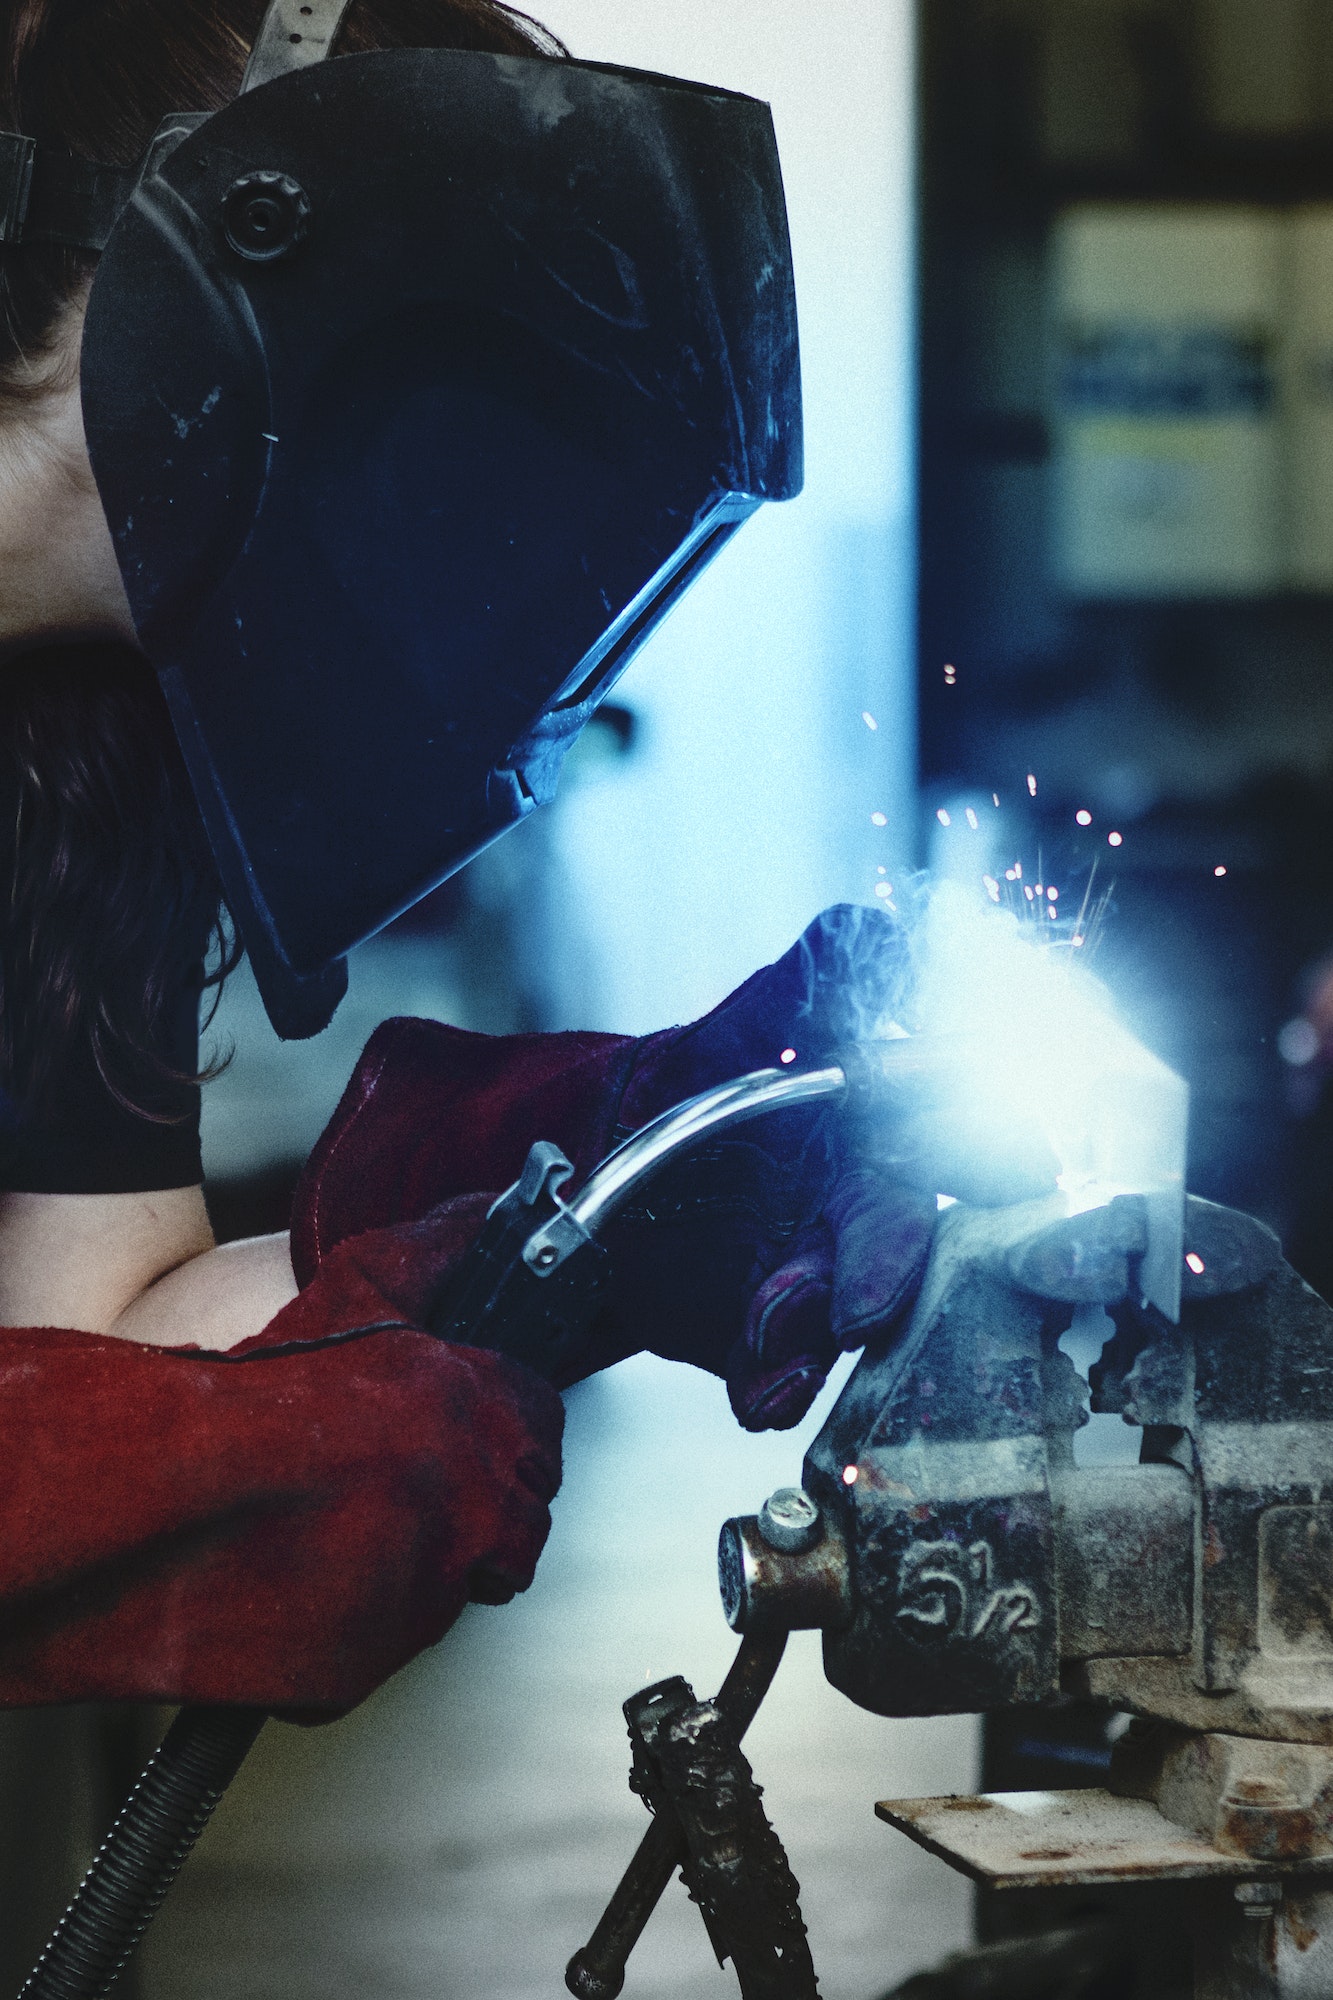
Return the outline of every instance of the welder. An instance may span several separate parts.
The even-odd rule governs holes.
[[[803,1414],[838,1350],[890,1325],[910,1294],[932,1225],[934,1199],[863,1163],[837,1126],[791,1115],[710,1151],[614,1225],[610,1303],[556,1384],[489,1352],[432,1339],[421,1323],[535,1139],[555,1141],[584,1176],[617,1140],[694,1090],[797,1052],[815,1061],[897,1004],[906,968],[885,913],[835,910],[701,1022],[638,1040],[583,1033],[487,1038],[420,1021],[390,1021],[375,1034],[298,1184],[290,1234],[215,1250],[203,1203],[198,1135],[198,1013],[206,949],[229,911],[279,1033],[318,1033],[340,999],[345,954],[553,792],[563,752],[667,607],[757,505],[800,487],[799,389],[789,247],[767,111],[734,93],[572,61],[549,34],[495,0],[11,0],[0,12],[0,834],[10,901],[0,940],[0,1417],[8,1443],[0,1563],[0,1701],[160,1698],[335,1712],[440,1636],[467,1598],[500,1601],[531,1580],[558,1480],[562,1383],[644,1347],[724,1376],[741,1424],[781,1427]]]

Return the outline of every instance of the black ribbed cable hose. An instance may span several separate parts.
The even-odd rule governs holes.
[[[256,1708],[187,1706],[180,1711],[131,1793],[19,1996],[19,2000],[101,2000],[125,1965],[263,1725],[267,1712]]]

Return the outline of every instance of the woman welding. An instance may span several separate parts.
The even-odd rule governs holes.
[[[0,1073],[0,1410],[8,1446],[0,1544],[0,1703],[156,1698],[333,1712],[354,1703],[445,1629],[468,1598],[499,1602],[531,1581],[560,1475],[561,1385],[642,1347],[724,1375],[739,1421],[755,1429],[796,1422],[839,1351],[894,1323],[925,1254],[934,1202],[864,1167],[832,1127],[788,1116],[720,1147],[614,1228],[609,1303],[556,1384],[491,1352],[433,1338],[423,1323],[534,1140],[561,1145],[581,1179],[619,1139],[691,1093],[795,1050],[816,1061],[894,997],[904,972],[897,935],[881,912],[833,911],[700,1023],[637,1040],[588,1033],[487,1038],[420,1021],[390,1021],[374,1035],[298,1185],[290,1234],[214,1248],[199,1159],[199,1003],[241,944],[280,1034],[316,1034],[339,1002],[345,954],[553,792],[563,752],[666,608],[755,508],[800,486],[799,396],[789,246],[767,111],[727,92],[573,61],[535,22],[491,0],[10,0],[0,11]]]

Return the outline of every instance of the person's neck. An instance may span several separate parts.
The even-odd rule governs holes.
[[[0,659],[53,639],[117,639],[138,643],[86,449],[77,381],[6,412],[0,419]]]

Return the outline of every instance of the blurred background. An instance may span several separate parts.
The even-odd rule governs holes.
[[[1025,845],[1041,844],[1045,867],[1109,897],[1097,960],[1143,1036],[1192,1086],[1191,1186],[1269,1219],[1312,1282],[1333,1283],[1327,1216],[1333,1158],[1326,1100],[1333,934],[1333,675],[1333,13],[1319,0],[930,0],[919,9],[919,742],[924,824],[957,792],[1022,796]]]
[[[770,100],[784,161],[801,313],[808,449],[806,494],[756,517],[638,659],[570,764],[560,798],[354,959],[350,1001],[314,1044],[279,1045],[243,971],[229,987],[213,1033],[235,1060],[206,1096],[206,1161],[220,1234],[282,1227],[294,1175],[377,1020],[411,1011],[494,1032],[579,1025],[642,1032],[706,1009],[835,898],[869,899],[915,868],[1027,866],[1094,914],[1089,955],[1144,1040],[1190,1079],[1192,1187],[1265,1216],[1312,1283],[1333,1287],[1333,646],[1333,11],[1321,0],[550,0],[535,9],[576,53],[714,81]],[[640,1832],[618,1703],[639,1684],[675,1670],[711,1687],[730,1652],[712,1577],[716,1524],[797,1473],[806,1435],[742,1438],[714,1381],[643,1358],[571,1393],[567,1483],[535,1589],[514,1607],[468,1614],[447,1641],[351,1718],[318,1732],[271,1726],[184,1875],[123,1993],[141,2000],[525,1999],[554,1994]],[[968,1939],[975,1916],[964,1884],[872,1819],[874,1798],[990,1785],[1095,1782],[1108,1758],[1103,1726],[1078,1715],[1032,1727],[886,1723],[856,1712],[826,1687],[809,1637],[794,1649],[748,1743],[797,1873],[826,2000],[873,2000]],[[6,1970],[16,1982],[160,1717],[4,1717]],[[630,2000],[685,2000],[731,1992],[680,1889],[668,1895],[630,1969]],[[1025,1919],[1016,1907],[979,1910],[984,1935]]]

